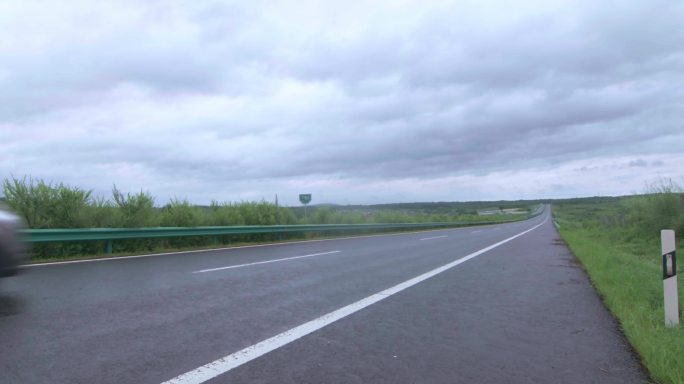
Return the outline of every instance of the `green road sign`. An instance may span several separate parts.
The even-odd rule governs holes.
[[[311,201],[311,194],[300,194],[299,197],[300,202],[305,205],[309,204]]]

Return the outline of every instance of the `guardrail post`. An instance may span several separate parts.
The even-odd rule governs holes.
[[[112,254],[112,249],[113,247],[112,240],[107,240],[106,245],[106,253],[108,254]]]
[[[662,257],[663,284],[664,290],[664,301],[665,323],[667,327],[673,327],[679,324],[679,305],[677,281],[676,249],[675,244],[675,234],[673,230],[661,230]]]

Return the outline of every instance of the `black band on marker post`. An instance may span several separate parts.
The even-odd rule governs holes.
[[[677,275],[676,260],[676,251],[673,251],[663,255],[662,261],[663,279],[666,279]]]

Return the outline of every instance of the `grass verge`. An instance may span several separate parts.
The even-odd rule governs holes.
[[[655,236],[651,239],[631,236],[625,229],[605,227],[598,228],[583,221],[582,217],[591,217],[590,211],[587,215],[578,214],[582,209],[572,208],[554,207],[554,214],[560,226],[560,232],[572,251],[580,260],[606,305],[619,321],[626,336],[640,356],[644,364],[649,371],[653,380],[663,384],[684,384],[684,327],[667,328],[664,324],[663,291],[659,237]],[[684,293],[684,285],[680,276],[679,281],[679,293]],[[682,255],[681,239],[678,245],[678,253]]]

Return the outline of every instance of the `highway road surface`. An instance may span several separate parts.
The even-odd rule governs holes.
[[[369,383],[645,383],[649,378],[589,283],[588,278],[558,236],[546,210],[539,218],[511,224],[218,250],[121,259],[25,267],[25,274],[0,281],[0,383]]]

